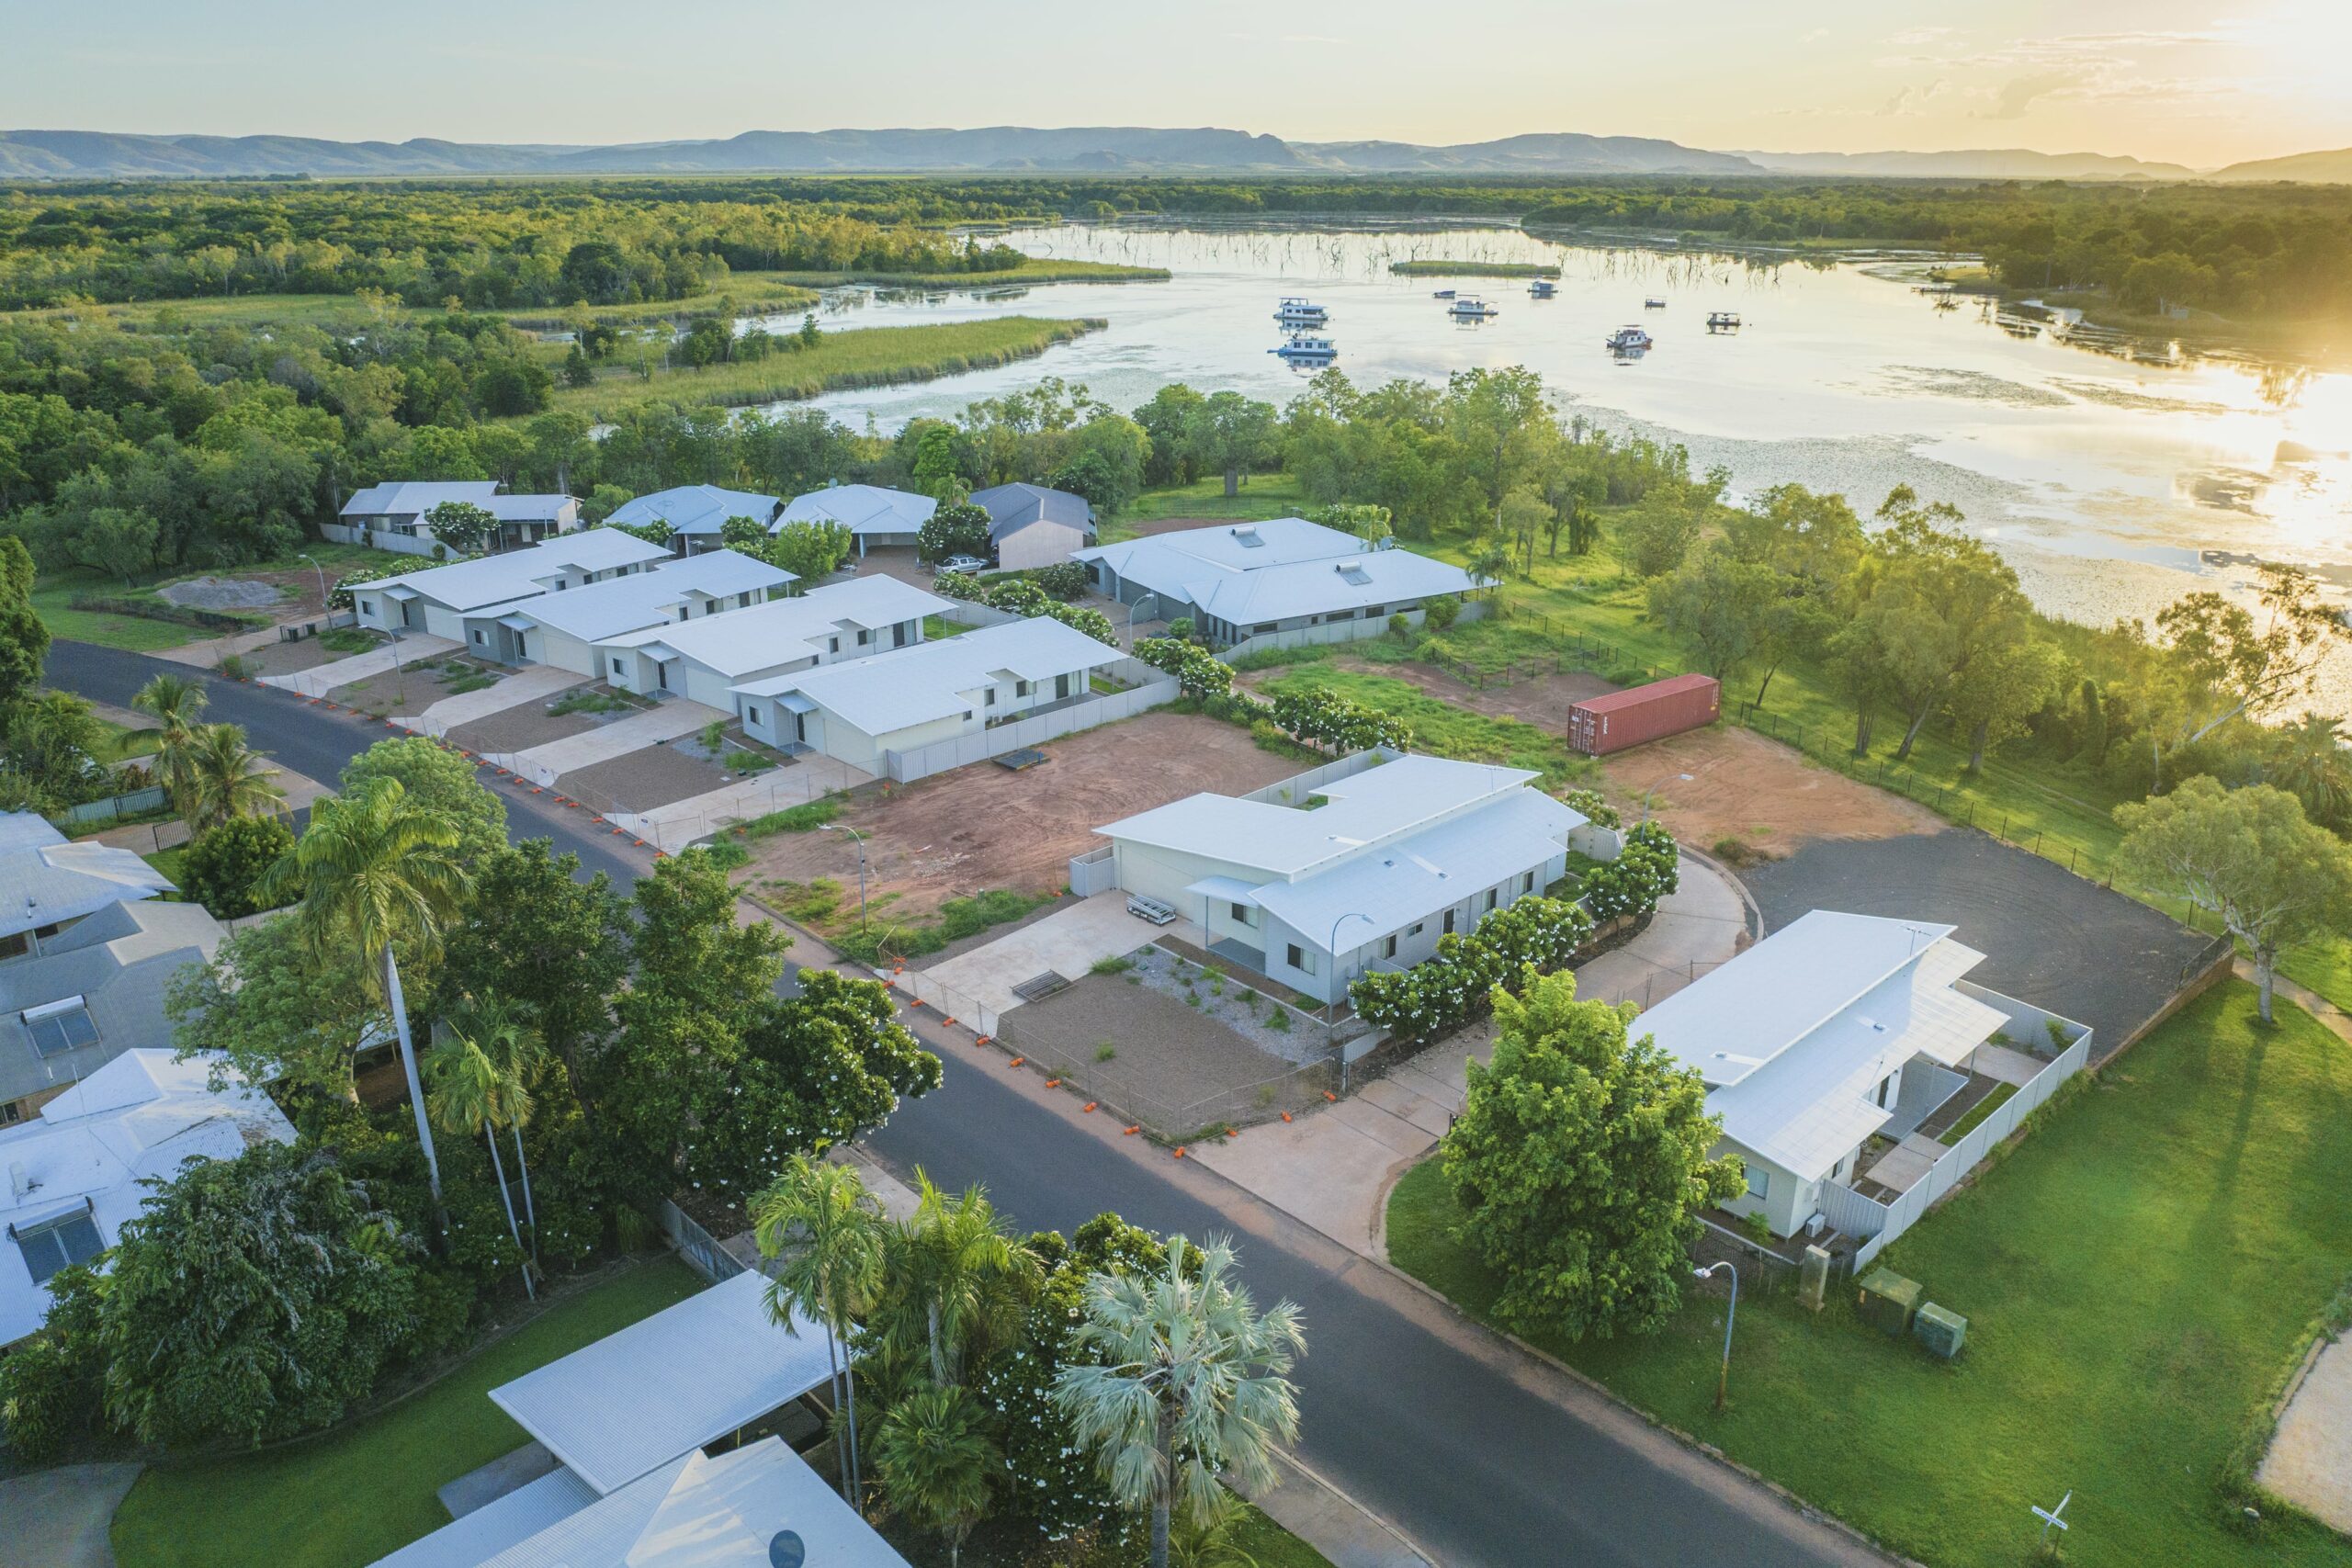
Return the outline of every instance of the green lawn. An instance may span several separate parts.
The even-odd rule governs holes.
[[[177,572],[127,587],[119,577],[79,570],[45,574],[38,581],[30,602],[53,637],[87,642],[130,651],[148,652],[224,635],[185,625],[110,612],[74,609],[71,601],[84,594],[134,600],[153,599],[155,589],[199,576],[236,579],[267,571],[310,571],[314,560],[331,581],[349,566],[382,558],[381,553],[365,547],[313,541],[298,554],[246,566]],[[267,617],[256,613],[244,615],[254,628],[267,624]]]
[[[1172,518],[1251,521],[1298,513],[1307,504],[1295,478],[1283,474],[1261,474],[1245,478],[1236,497],[1226,497],[1222,475],[1210,476],[1189,485],[1164,487],[1147,491],[1102,528],[1103,542],[1112,542],[1133,536],[1123,525]]]
[[[1569,753],[1563,739],[1521,720],[1489,716],[1456,706],[1434,697],[1410,682],[1393,676],[1338,668],[1326,660],[1302,660],[1260,686],[1266,694],[1320,687],[1405,720],[1414,730],[1415,749],[1447,757],[1538,770],[1554,782],[1589,771],[1593,764]],[[1358,651],[1379,646],[1363,643]]]
[[[2352,1156],[2352,1048],[2288,1005],[2275,1032],[2258,1026],[2251,987],[2232,982],[2185,1010],[2050,1117],[1980,1180],[1889,1248],[1885,1260],[1969,1321],[1967,1349],[1949,1366],[1860,1325],[1843,1292],[1817,1319],[1781,1296],[1743,1302],[1732,1359],[1733,1407],[1720,1417],[1710,1409],[1724,1324],[1719,1298],[1700,1297],[1656,1337],[1582,1345],[1538,1342],[1668,1424],[1691,1433],[1908,1555],[1934,1564],[2011,1568],[2032,1546],[2031,1506],[2074,1491],[2065,1558],[2079,1564],[2352,1564],[2352,1543],[2315,1525],[2275,1518],[2257,1539],[2238,1527],[2226,1485],[2312,1325],[2352,1272],[2352,1211],[2342,1176]],[[1479,1314],[1495,1298],[1497,1281],[1449,1233],[1456,1211],[1432,1162],[1408,1174],[1391,1201],[1387,1235],[1394,1261]]]
[[[703,1284],[683,1263],[664,1257],[564,1302],[422,1393],[345,1430],[311,1442],[262,1455],[146,1471],[115,1516],[110,1538],[120,1568],[358,1568],[448,1522],[435,1489],[526,1442],[526,1435],[486,1397],[489,1390],[691,1295]]]

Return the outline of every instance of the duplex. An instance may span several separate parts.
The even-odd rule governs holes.
[[[597,646],[628,634],[748,610],[788,588],[796,575],[763,561],[724,548],[669,560],[650,570],[617,577],[576,590],[539,595],[484,610],[491,626],[471,626],[472,652],[508,663],[534,661],[601,677],[606,670]]]
[[[1113,845],[1116,886],[1199,921],[1211,952],[1323,1002],[1336,1001],[1366,968],[1406,968],[1430,957],[1443,934],[1472,931],[1486,914],[1547,888],[1566,873],[1570,840],[1589,818],[1532,786],[1535,772],[1407,753],[1316,785],[1309,794],[1282,784],[1240,798],[1203,792],[1094,829]]]
[[[952,602],[890,577],[875,575],[821,587],[797,597],[774,600],[720,616],[657,626],[605,639],[596,648],[602,677],[616,686],[644,694],[674,693],[723,711],[736,708],[733,688],[741,683],[910,646],[923,639],[924,617],[954,609]]]
[[[805,747],[870,773],[882,773],[888,751],[906,751],[983,731],[988,727],[1089,696],[1092,671],[1122,660],[1122,653],[1055,620],[1038,617],[985,627],[957,637],[740,683],[731,690],[732,705],[751,736],[786,749]]]
[[[683,556],[719,548],[721,529],[732,517],[747,517],[763,528],[772,527],[784,505],[781,497],[730,490],[707,484],[671,488],[637,498],[616,508],[605,520],[606,526],[638,527],[660,521],[673,529],[667,546],[673,553]]]
[[[505,494],[498,481],[394,481],[361,489],[340,509],[338,519],[345,541],[429,554],[435,543],[425,515],[444,502],[463,502],[487,510],[499,523],[487,546],[493,552],[523,547],[580,527],[579,500],[563,494]]]
[[[1012,483],[973,492],[969,502],[989,513],[990,541],[999,566],[1007,570],[1040,568],[1066,561],[1098,536],[1095,509],[1084,498],[1074,493],[1025,483]]]
[[[787,504],[775,523],[777,529],[793,523],[835,522],[848,528],[854,538],[858,555],[863,558],[870,547],[916,547],[921,528],[935,513],[940,502],[927,495],[866,484],[833,485],[798,496]]]
[[[495,637],[493,631],[516,602],[639,572],[671,558],[669,550],[616,529],[597,528],[567,535],[522,549],[392,576],[357,585],[353,591],[357,621],[362,626],[390,632],[416,630],[482,649],[492,656],[522,657],[513,641]]]
[[[1400,612],[1418,623],[1430,598],[1467,593],[1484,584],[1459,567],[1396,547],[1370,549],[1350,534],[1295,517],[1171,532],[1075,552],[1098,589],[1121,604],[1147,608],[1160,620],[1192,619],[1196,630],[1218,642],[1232,643],[1257,635],[1345,621],[1380,623]]]

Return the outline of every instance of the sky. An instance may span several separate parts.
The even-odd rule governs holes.
[[[2126,154],[2199,166],[2352,144],[2352,0],[1982,0],[1968,8],[1913,0],[1681,0],[1671,7],[1531,0],[1191,0],[1167,7],[1091,0],[893,0],[863,23],[857,8],[793,0],[382,0],[371,5],[207,0],[0,0],[0,127],[577,144],[726,137],[746,130],[977,125],[1216,125],[1306,141],[1371,138],[1455,143],[1544,130],[1661,137],[1700,147],[1792,152],[2013,147]]]

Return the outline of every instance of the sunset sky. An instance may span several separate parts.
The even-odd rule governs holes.
[[[1485,0],[1434,6],[1384,0],[1199,0],[1170,8],[1028,0],[1001,6],[899,0],[861,24],[856,8],[776,0],[675,0],[662,6],[608,0],[392,0],[369,7],[254,0],[235,4],[0,0],[0,128],[285,134],[355,139],[604,142],[730,136],[746,130],[925,125],[1218,125],[1305,140],[1474,141],[1539,130],[1648,135],[1718,149],[1791,151],[2014,147],[2125,153],[2201,167],[2352,142],[2352,0],[2078,0],[2066,6],[1994,0],[1959,10],[1906,0],[1827,0],[1805,5],[1690,0],[1670,8]]]

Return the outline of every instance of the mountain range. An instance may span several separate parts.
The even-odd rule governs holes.
[[[0,130],[0,179],[203,178],[780,173],[1343,174],[1599,175],[1783,174],[1890,177],[2352,181],[2352,150],[2311,152],[2203,171],[2121,156],[2005,150],[1936,152],[1804,153],[1707,151],[1652,138],[1540,132],[1461,145],[1428,145],[1385,141],[1306,142],[1220,128],[998,128],[748,131],[731,138],[597,146],[467,143],[436,139],[357,142],[288,136],[157,135],[67,130]]]

